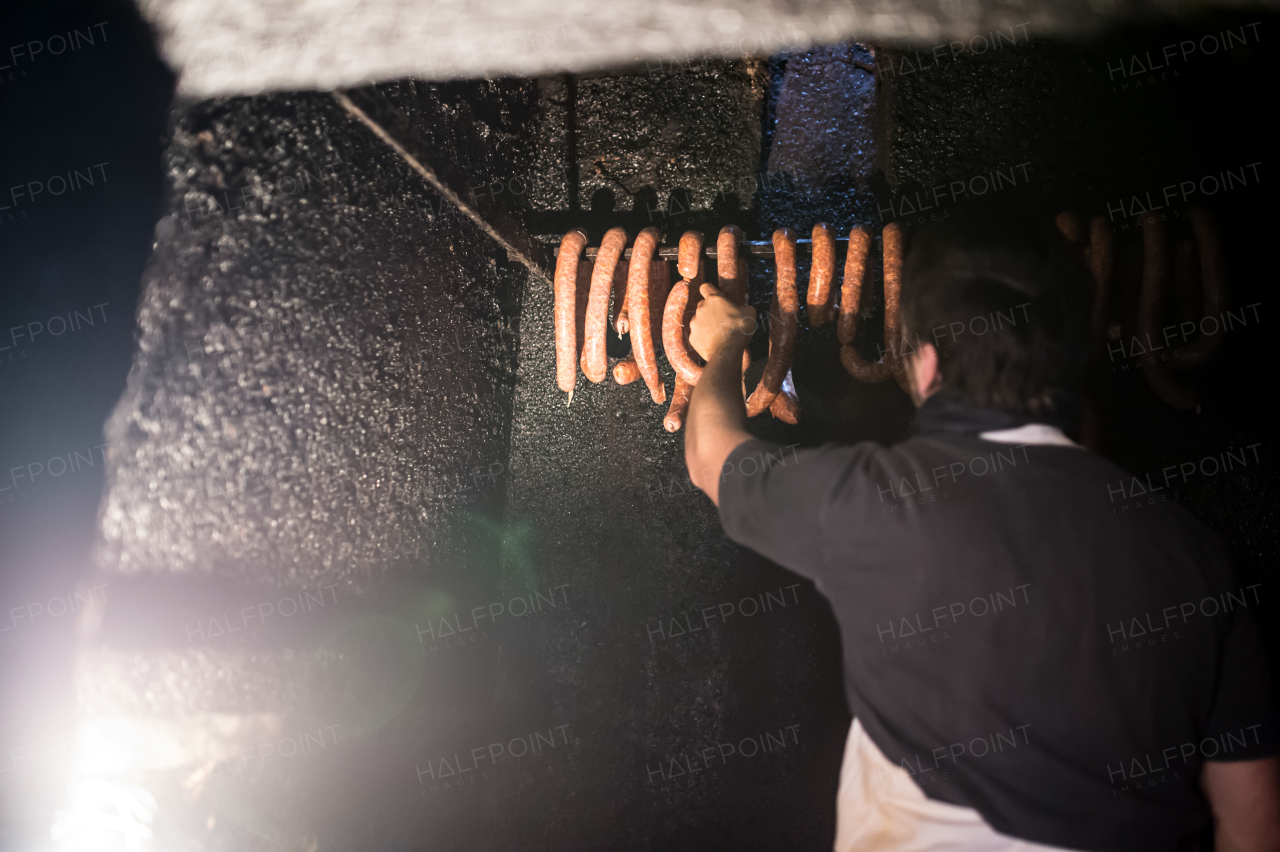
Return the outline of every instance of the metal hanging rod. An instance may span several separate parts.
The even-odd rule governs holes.
[[[759,257],[774,257],[772,241],[745,241],[739,242],[739,252]],[[656,256],[665,260],[673,260],[678,258],[678,246],[659,246],[656,251]],[[560,236],[540,236],[534,238],[537,242],[556,243],[551,253],[558,256]],[[811,254],[812,239],[797,239],[796,244],[798,253]],[[718,257],[715,242],[711,240],[704,248],[704,252],[707,257]],[[583,258],[594,259],[598,251],[598,247],[586,247],[583,252]],[[838,245],[847,245],[848,237],[838,237],[833,240]],[[882,238],[878,234],[874,236],[873,245],[879,246]],[[630,258],[632,249],[626,248],[623,254],[623,258]]]

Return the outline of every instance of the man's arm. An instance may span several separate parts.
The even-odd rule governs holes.
[[[702,284],[702,297],[690,326],[690,343],[707,363],[693,391],[686,420],[685,458],[691,481],[719,507],[719,480],[725,462],[734,449],[752,437],[745,429],[746,413],[741,386],[741,357],[756,326],[754,308],[735,306],[710,284]]]
[[[1219,852],[1277,852],[1280,848],[1280,757],[1231,762],[1206,761],[1203,766],[1200,783],[1210,803],[1215,820],[1215,849]]]

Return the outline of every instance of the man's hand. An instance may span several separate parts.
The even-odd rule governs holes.
[[[743,397],[741,356],[756,327],[756,314],[753,308],[736,306],[710,284],[703,284],[700,291],[704,298],[698,305],[690,327],[690,343],[706,362],[698,382],[694,388],[686,421],[685,455],[691,481],[718,506],[719,477],[725,461],[734,449],[752,437],[745,430],[746,411]]]
[[[740,351],[744,347],[756,330],[756,311],[749,306],[737,306],[724,297],[715,286],[703,283],[700,290],[702,296],[690,325],[690,344],[705,361],[710,363],[716,352],[726,346],[732,346]]]

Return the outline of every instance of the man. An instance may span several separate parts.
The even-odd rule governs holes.
[[[842,633],[847,695],[855,716],[846,745],[838,798],[836,850],[1194,850],[1213,817],[1217,850],[1280,850],[1280,721],[1256,622],[1258,586],[1238,587],[1218,537],[1152,486],[1136,503],[1130,476],[1070,440],[1072,401],[1087,369],[1089,277],[1081,261],[1054,232],[991,222],[921,230],[907,253],[902,293],[904,340],[888,342],[903,356],[918,407],[914,436],[894,446],[829,444],[789,455],[747,433],[740,380],[740,356],[755,326],[754,310],[735,306],[706,284],[691,327],[691,343],[707,362],[692,397],[685,453],[691,479],[716,504],[728,536],[815,582],[831,603]]]

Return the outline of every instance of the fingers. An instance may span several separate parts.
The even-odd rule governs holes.
[[[703,283],[701,286],[699,291],[704,299],[714,297],[724,298],[724,297],[720,290],[710,283]]]

